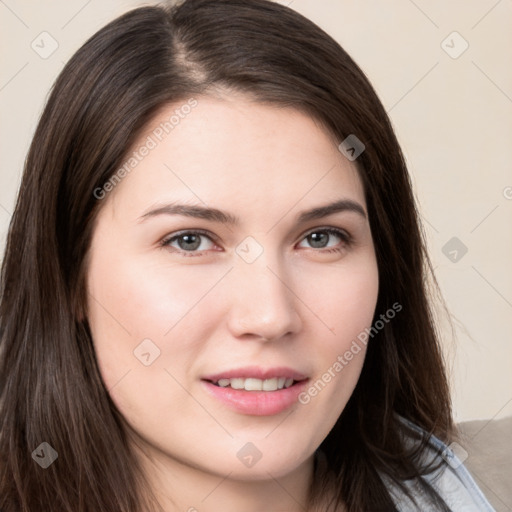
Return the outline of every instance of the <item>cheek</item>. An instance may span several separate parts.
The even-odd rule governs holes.
[[[114,254],[98,254],[92,259],[89,271],[89,320],[101,375],[112,400],[127,422],[139,432],[153,433],[155,442],[167,439],[171,432],[177,436],[185,431],[194,439],[200,439],[205,433],[194,432],[189,418],[199,418],[209,426],[210,431],[222,435],[218,426],[190,396],[186,390],[193,389],[197,362],[205,350],[220,317],[219,308],[225,306],[219,299],[218,291],[225,285],[222,281],[227,269],[211,265],[191,266],[138,260],[134,257],[116,259]]]
[[[202,349],[201,340],[207,339],[210,326],[208,312],[201,304],[201,300],[223,275],[211,268],[208,273],[199,271],[197,267],[187,272],[178,266],[163,266],[148,262],[142,263],[135,258],[121,258],[112,251],[97,252],[91,259],[88,276],[88,317],[100,371],[106,387],[119,408],[126,414],[136,403],[142,401],[150,409],[154,398],[156,407],[162,404],[162,397],[155,399],[156,390],[167,390],[169,397],[177,384],[172,379],[171,374],[180,382],[187,383],[187,372]]]
[[[322,323],[330,336],[324,336],[324,345],[326,352],[340,352],[350,346],[350,341],[370,326],[374,315],[378,296],[379,286],[378,268],[372,252],[362,257],[342,263],[336,267],[316,269],[314,276],[310,276],[304,283],[300,293],[309,308],[315,313],[318,323]]]
[[[203,270],[190,267],[189,271],[178,265],[172,266],[141,261],[134,257],[116,260],[113,255],[103,254],[92,260],[89,272],[89,321],[99,343],[108,341],[111,348],[121,348],[125,345],[133,344],[132,349],[143,340],[148,338],[154,341],[162,351],[175,331],[179,330],[181,322],[195,309],[201,300],[222,276],[222,271],[213,269]]]
[[[333,425],[346,405],[358,381],[364,361],[367,345],[370,339],[368,333],[371,329],[378,295],[378,272],[376,262],[370,255],[367,260],[361,260],[361,264],[345,268],[338,268],[337,272],[319,273],[316,280],[316,285],[307,300],[315,307],[310,308],[316,313],[315,327],[311,330],[318,333],[311,357],[316,363],[317,373],[299,398],[300,403],[316,411],[326,426]],[[302,294],[306,294],[305,287]]]
[[[345,276],[344,283],[333,302],[337,305],[337,309],[332,311],[335,319],[335,329],[333,340],[329,345],[330,357],[329,371],[338,374],[344,374],[344,380],[350,380],[352,388],[355,387],[361,371],[366,353],[367,343],[369,339],[367,334],[372,325],[378,296],[378,272],[376,263],[372,263],[356,269],[350,275]]]
[[[188,387],[191,368],[203,348],[202,342],[208,338],[209,322],[208,310],[201,303],[201,298],[205,296],[222,274],[211,270],[203,274],[196,269],[186,273],[183,268],[136,263],[136,258],[116,261],[107,254],[98,255],[91,260],[88,280],[89,292],[88,317],[100,371],[106,387],[112,399],[127,421],[142,431],[153,428],[152,423],[156,419],[166,417],[164,411],[181,411],[185,416],[201,415],[201,410],[193,410],[194,403],[190,404],[182,386]]]
[[[102,316],[110,328],[114,323],[121,327],[135,339],[152,335],[160,338],[174,328],[187,314],[211,285],[212,277],[204,279],[197,273],[188,273],[176,270],[142,265],[127,260],[111,268],[107,268],[101,263],[91,268],[89,283],[90,294],[95,300],[91,301],[93,310],[103,309],[104,313],[99,312],[98,321]]]

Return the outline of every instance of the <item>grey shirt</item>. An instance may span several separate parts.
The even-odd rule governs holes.
[[[495,512],[456,453],[458,445],[454,443],[449,447],[435,436],[430,436],[429,449],[426,455],[428,462],[439,462],[439,468],[423,477],[428,483],[432,485],[453,512]],[[434,511],[433,505],[416,481],[409,480],[404,483],[412,492],[418,504],[416,505],[399,489],[387,480],[383,479],[387,485],[391,495],[395,502],[398,512],[419,512]],[[404,422],[419,433],[424,432],[419,427],[402,418]]]

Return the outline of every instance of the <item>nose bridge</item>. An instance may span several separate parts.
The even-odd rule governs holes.
[[[297,303],[292,291],[293,287],[285,275],[282,262],[275,253],[269,249],[262,251],[258,257],[250,263],[242,257],[237,257],[231,276],[233,289],[229,317],[230,328],[236,336],[251,334],[270,340],[274,340],[288,333],[297,331],[300,327],[300,318],[296,309]]]

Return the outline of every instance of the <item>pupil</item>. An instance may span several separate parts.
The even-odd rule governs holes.
[[[200,243],[200,237],[199,237],[195,235],[182,235],[179,240],[179,244],[181,249],[187,250],[196,249],[199,247]]]
[[[318,232],[320,233],[313,233],[309,235],[310,242],[312,246],[316,248],[320,247],[324,247],[327,240],[328,235],[325,233]]]

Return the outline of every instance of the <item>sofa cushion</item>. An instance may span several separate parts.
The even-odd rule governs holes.
[[[468,453],[464,464],[471,474],[488,500],[498,512],[512,512],[512,416],[497,420],[484,420],[459,423],[460,439],[459,444]]]

